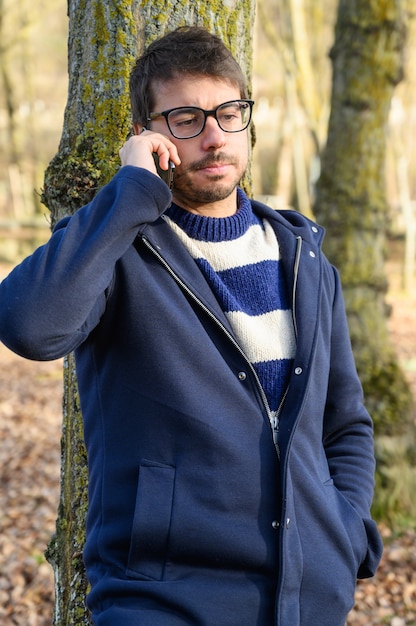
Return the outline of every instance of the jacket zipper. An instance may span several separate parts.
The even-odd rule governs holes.
[[[299,235],[297,238],[297,246],[294,267],[294,276],[292,294],[292,317],[296,341],[297,341],[298,335],[296,315],[296,303],[297,283],[302,245],[302,239]],[[279,433],[279,424],[281,412],[289,390],[289,385],[288,385],[283,395],[276,412],[272,419],[271,426],[272,424],[273,439],[279,459],[280,459],[280,453],[278,441]]]
[[[297,246],[294,267],[294,278],[292,294],[292,315],[294,327],[295,337],[297,341],[298,338],[298,332],[296,316],[296,304],[297,284],[300,261],[300,258],[302,246],[302,239],[299,235],[297,238]]]
[[[292,294],[292,312],[295,336],[297,342],[298,337],[298,332],[296,316],[296,305],[297,285],[302,245],[302,239],[299,235],[297,238],[297,245],[295,257],[293,276],[294,276]],[[282,594],[282,582],[284,575],[283,568],[284,564],[283,551],[283,541],[284,533],[280,533],[280,538],[279,543],[280,547],[279,552],[279,571],[277,584],[275,608],[275,618],[274,623],[280,623],[279,614],[280,614],[279,605],[280,598]],[[286,397],[289,388],[287,388],[284,398]],[[283,510],[282,511],[282,520],[284,519]],[[282,486],[283,484],[283,477],[282,479]]]
[[[265,393],[255,370],[251,363],[238,343],[221,322],[180,278],[159,252],[155,248],[145,236],[141,235],[141,239],[146,246],[156,257],[177,283],[202,309],[217,325],[231,342],[245,360],[253,376],[272,429],[273,441],[278,458],[280,459],[280,451],[278,442],[279,426],[279,418],[288,390],[288,386],[286,389],[275,415],[272,415]],[[298,258],[300,254],[300,247],[298,242],[297,264],[295,261],[295,273],[293,295],[293,305],[295,302],[295,294],[297,279],[297,272],[299,263]],[[294,321],[295,331],[295,336],[297,336],[296,329],[295,312],[293,307],[292,313]]]

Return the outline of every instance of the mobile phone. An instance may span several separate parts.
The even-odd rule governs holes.
[[[171,190],[173,186],[173,173],[175,166],[173,162],[169,160],[168,170],[164,170],[160,168],[158,155],[155,153],[153,153],[153,157],[158,174]]]

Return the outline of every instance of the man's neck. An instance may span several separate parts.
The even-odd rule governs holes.
[[[186,200],[179,194],[175,193],[174,189],[172,193],[174,203],[191,213],[208,217],[221,218],[228,217],[235,214],[237,210],[237,194],[236,190],[225,199],[199,204],[193,203]]]

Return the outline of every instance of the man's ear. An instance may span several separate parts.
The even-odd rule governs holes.
[[[137,123],[133,123],[134,134],[137,135],[139,135],[142,131],[143,133],[143,125]]]

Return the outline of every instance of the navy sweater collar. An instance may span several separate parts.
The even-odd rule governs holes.
[[[212,217],[191,213],[184,209],[173,203],[165,214],[193,239],[212,242],[224,241],[236,239],[242,236],[248,229],[255,219],[252,211],[251,204],[248,198],[239,187],[237,190],[237,210],[235,214],[231,216],[222,218]]]

